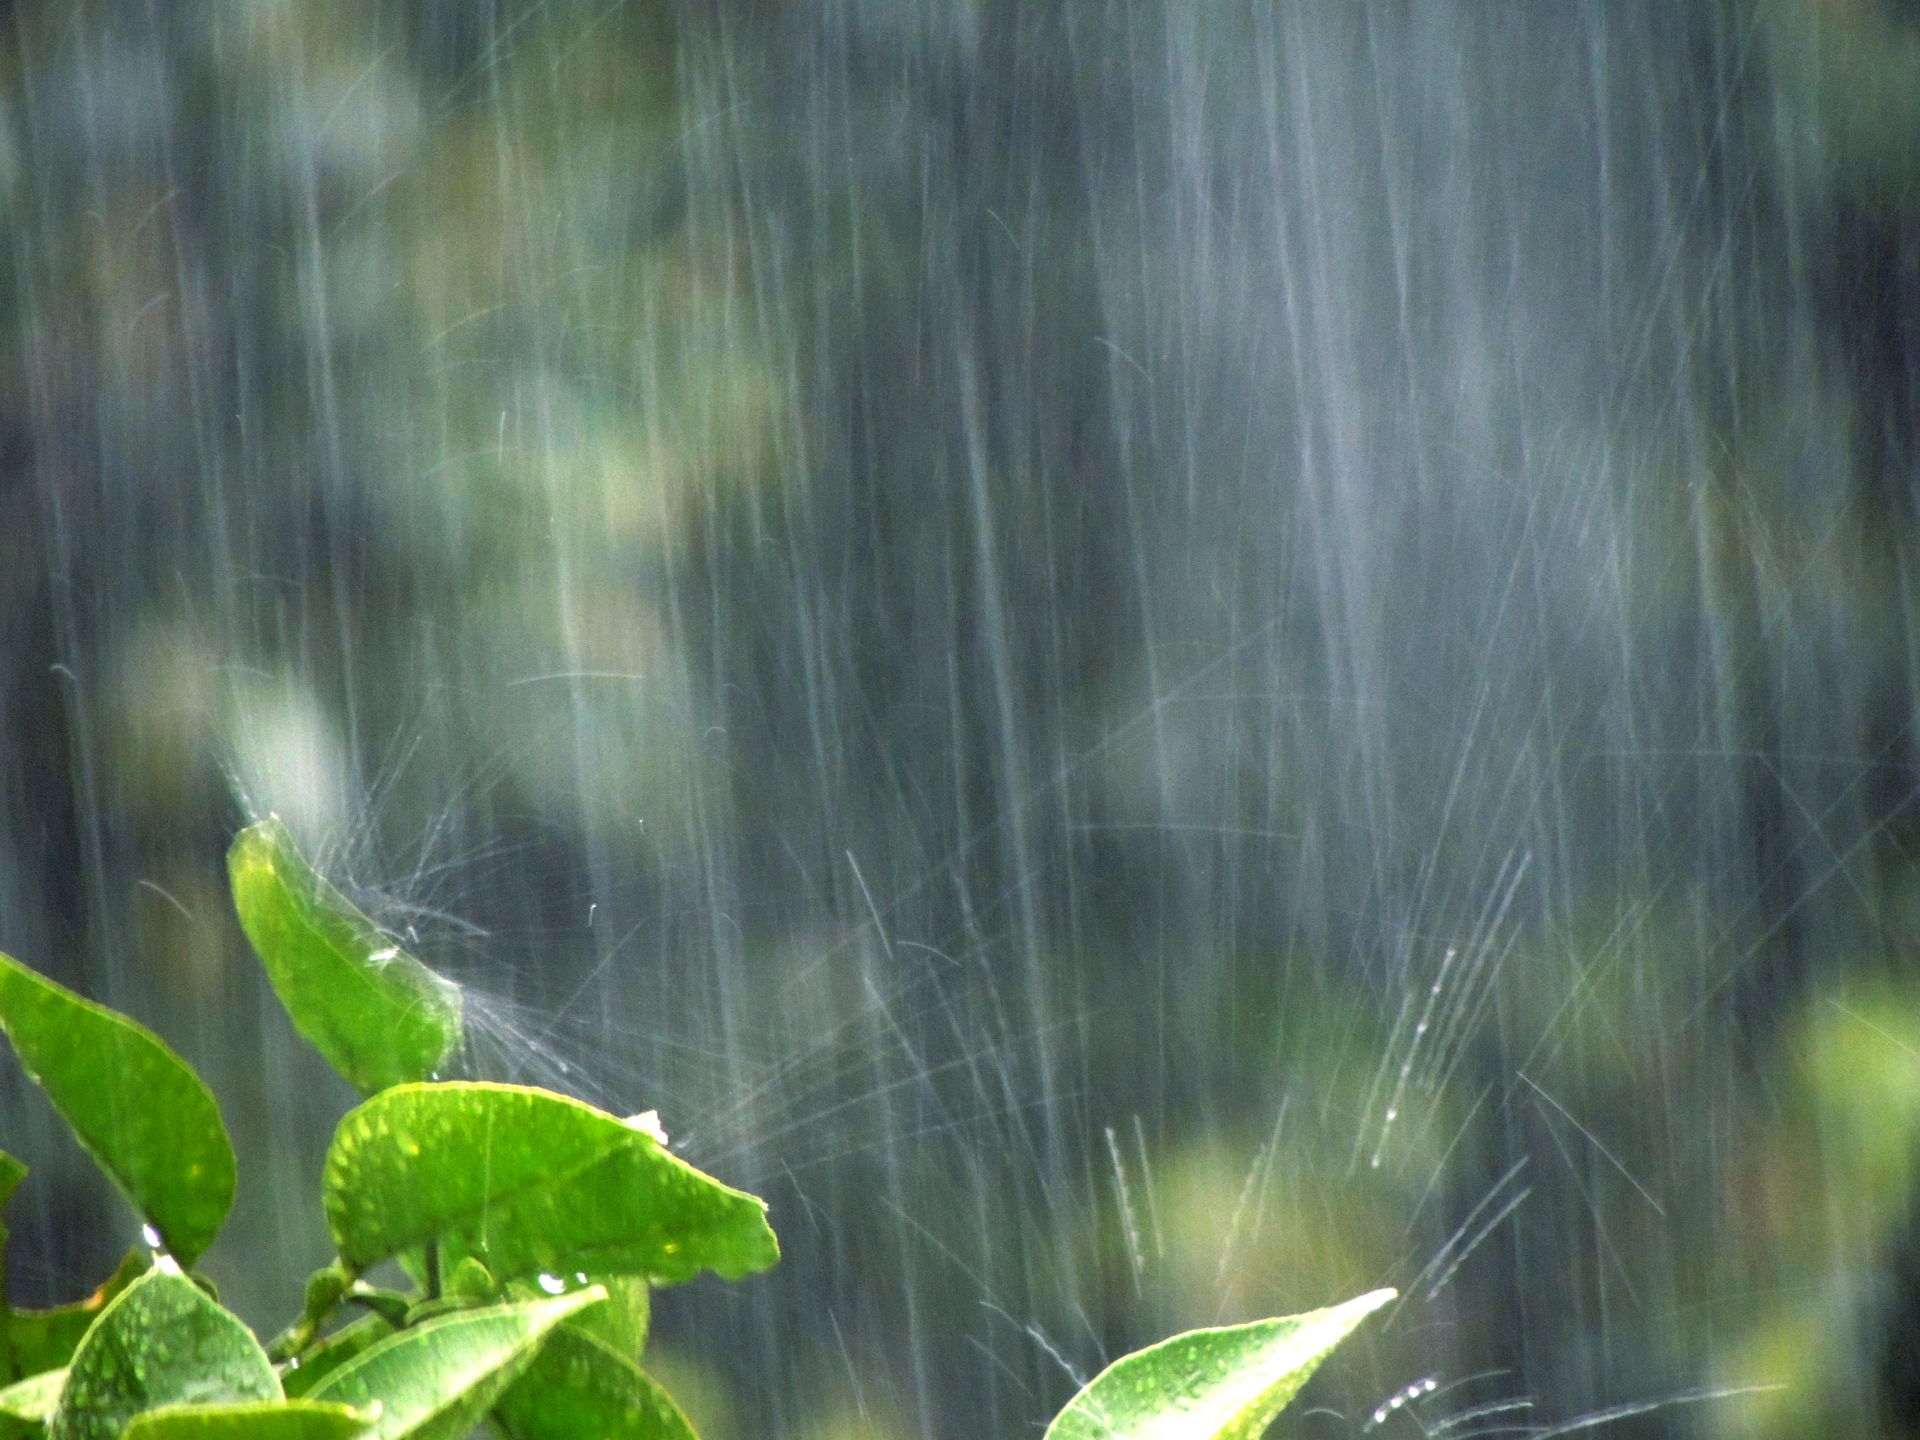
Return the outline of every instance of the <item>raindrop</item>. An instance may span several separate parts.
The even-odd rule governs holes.
[[[163,1238],[152,1225],[143,1225],[141,1232],[143,1241],[149,1248],[160,1249],[163,1245]]]
[[[1363,1429],[1371,1430],[1381,1424],[1412,1401],[1433,1393],[1437,1388],[1437,1379],[1428,1377],[1410,1384],[1378,1405]]]
[[[566,1288],[564,1281],[558,1277],[543,1273],[538,1278],[538,1284],[545,1293],[556,1296],[564,1293]]]

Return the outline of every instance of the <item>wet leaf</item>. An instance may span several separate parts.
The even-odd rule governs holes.
[[[378,1401],[381,1410],[366,1435],[369,1440],[457,1440],[479,1421],[533,1360],[543,1341],[569,1315],[604,1298],[604,1292],[594,1288],[556,1299],[467,1310],[437,1318],[378,1342],[307,1393],[310,1399],[346,1403],[365,1410]]]
[[[290,1399],[307,1395],[326,1378],[378,1342],[395,1333],[396,1327],[379,1313],[365,1315],[327,1336],[299,1358],[298,1364],[287,1367],[281,1375],[282,1388]]]
[[[365,1096],[397,1084],[430,1078],[460,1045],[463,1008],[459,988],[406,953],[303,859],[283,823],[272,816],[240,832],[229,851],[228,866],[235,905],[244,930],[264,964],[274,988],[298,1030]]]
[[[1339,1305],[1300,1315],[1237,1326],[1186,1332],[1122,1358],[1106,1369],[1076,1395],[1048,1427],[1044,1440],[1256,1440],[1329,1354],[1367,1316],[1395,1297],[1393,1290],[1378,1290]]]
[[[7,956],[0,954],[0,1020],[24,1069],[44,1091],[82,1144],[184,1267],[194,1264],[218,1232],[232,1204],[235,1187],[235,1158],[215,1101],[203,1083],[179,1056],[143,1026],[49,981]]]
[[[349,1440],[367,1429],[372,1417],[348,1406],[307,1401],[271,1401],[242,1404],[214,1405],[176,1405],[148,1411],[134,1417],[122,1434],[122,1440]]]
[[[666,1391],[628,1359],[599,1341],[568,1324],[551,1335],[528,1370],[508,1389],[493,1413],[493,1423],[511,1440],[571,1440],[590,1435],[599,1440],[696,1440],[692,1426]]]
[[[106,1305],[153,1266],[151,1258],[144,1248],[129,1249],[111,1277],[85,1300],[47,1310],[15,1310],[5,1318],[17,1376],[28,1376],[66,1366],[85,1333]]]
[[[49,1425],[49,1440],[115,1440],[133,1414],[167,1405],[282,1399],[282,1393],[268,1358],[246,1326],[170,1265],[143,1276],[107,1305],[75,1353],[59,1403]]]
[[[347,1263],[362,1268],[403,1249],[439,1239],[443,1267],[473,1254],[502,1282],[542,1274],[632,1274],[674,1283],[709,1268],[728,1280],[772,1267],[780,1255],[761,1200],[733,1190],[674,1157],[647,1131],[567,1097],[528,1087],[465,1083],[399,1087],[370,1100],[343,1118],[327,1155],[322,1194],[334,1242]]]

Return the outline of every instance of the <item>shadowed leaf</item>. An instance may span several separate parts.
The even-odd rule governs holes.
[[[697,1440],[689,1422],[667,1392],[629,1360],[606,1345],[569,1325],[552,1334],[530,1367],[505,1394],[493,1413],[493,1423],[511,1440],[569,1440],[590,1435],[599,1440]]]
[[[566,1327],[589,1335],[628,1360],[637,1361],[644,1351],[650,1323],[650,1284],[644,1277],[629,1275],[608,1275],[596,1280],[608,1291],[609,1299],[605,1304],[591,1307],[568,1321]]]

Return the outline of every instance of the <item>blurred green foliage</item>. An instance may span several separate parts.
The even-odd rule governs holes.
[[[476,1060],[576,1088],[668,1094],[708,1151],[756,1167],[819,1224],[791,1295],[831,1295],[830,1324],[792,1333],[731,1311],[662,1317],[714,1430],[891,1434],[1047,1414],[1079,1367],[1182,1326],[1291,1310],[1392,1279],[1414,1307],[1338,1385],[1359,1413],[1409,1373],[1510,1374],[1560,1416],[1727,1378],[1789,1387],[1708,1408],[1726,1433],[1865,1433],[1883,1264],[1910,1212],[1906,989],[1915,983],[1914,220],[1920,213],[1920,25],[1883,0],[1396,11],[1337,5],[608,5],[365,0],[162,7],[25,0],[0,20],[0,941],[153,1022],[226,1095],[244,1174],[234,1231],[279,1267],[217,1276],[243,1313],[282,1308],[327,1238],[281,1203],[313,1172],[341,1089],[274,1014],[227,911],[220,857],[236,825],[273,809],[395,944],[469,980]],[[23,1097],[43,1300],[121,1249],[82,1162]],[[718,1359],[675,1337],[734,1336]]]

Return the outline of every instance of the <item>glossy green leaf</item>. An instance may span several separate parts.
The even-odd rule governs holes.
[[[66,1366],[82,1338],[105,1306],[153,1266],[147,1250],[137,1247],[126,1252],[114,1274],[90,1296],[77,1302],[47,1310],[16,1310],[6,1314],[5,1321],[16,1377],[29,1376]]]
[[[279,1400],[283,1394],[267,1357],[249,1330],[173,1266],[158,1267],[132,1284],[103,1310],[76,1351],[48,1431],[50,1440],[116,1440],[132,1415],[170,1404]]]
[[[64,1368],[42,1372],[0,1390],[0,1416],[36,1424],[44,1424],[54,1411],[66,1378],[66,1372]]]
[[[361,1094],[370,1095],[397,1084],[431,1078],[461,1044],[462,1004],[459,988],[398,948],[390,938],[303,859],[283,823],[273,816],[240,832],[229,851],[228,866],[235,905],[244,930],[264,964],[274,988],[297,1028]]]
[[[527,1371],[507,1391],[493,1412],[493,1423],[511,1440],[573,1440],[590,1436],[597,1440],[696,1440],[694,1429],[669,1395],[656,1382],[611,1348],[568,1324],[553,1332]]]
[[[439,1239],[443,1269],[471,1253],[501,1282],[542,1274],[640,1274],[664,1282],[683,1281],[708,1268],[729,1279],[772,1267],[780,1256],[763,1201],[725,1186],[670,1154],[649,1130],[543,1089],[492,1084],[398,1086],[348,1113],[336,1131],[325,1165],[322,1195],[335,1244],[348,1264],[362,1268],[406,1248]]]
[[[1367,1316],[1395,1297],[1393,1290],[1378,1290],[1339,1305],[1300,1315],[1232,1327],[1190,1331],[1121,1358],[1082,1389],[1049,1426],[1044,1440],[1256,1440],[1330,1353]]]
[[[347,1406],[307,1401],[270,1401],[221,1405],[179,1405],[150,1410],[132,1418],[120,1440],[349,1440],[368,1429],[372,1416]]]
[[[212,1094],[180,1057],[143,1026],[50,982],[8,956],[0,955],[0,1020],[23,1067],[42,1089],[85,1147],[182,1265],[192,1266],[217,1234],[233,1202],[236,1161]]]
[[[395,1333],[396,1327],[379,1313],[365,1315],[325,1337],[281,1372],[281,1381],[284,1392],[291,1399],[307,1395],[326,1378],[375,1344]]]
[[[446,1315],[388,1337],[340,1368],[307,1393],[309,1399],[342,1402],[364,1410],[380,1406],[366,1440],[460,1440],[485,1414],[533,1360],[543,1341],[568,1315],[605,1298],[597,1287],[552,1300],[470,1309]]]

